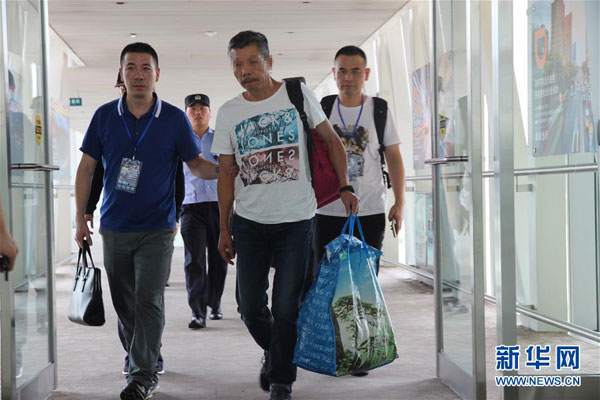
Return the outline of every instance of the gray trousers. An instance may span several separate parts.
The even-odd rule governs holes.
[[[173,248],[173,229],[167,229],[145,232],[116,232],[100,228],[103,242],[104,263],[108,279],[113,305],[122,324],[129,357],[130,369],[127,378],[128,383],[134,381],[145,385],[158,380],[155,369],[160,350],[162,331],[165,324],[163,295],[165,286],[169,276],[171,259]]]

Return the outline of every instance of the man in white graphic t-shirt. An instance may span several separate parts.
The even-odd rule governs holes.
[[[296,378],[296,366],[292,363],[296,338],[296,321],[298,316],[303,285],[310,260],[316,200],[310,181],[310,171],[302,122],[294,106],[290,101],[284,84],[273,79],[270,74],[273,62],[266,37],[259,32],[245,31],[237,34],[229,42],[228,52],[235,77],[246,91],[222,105],[218,112],[212,151],[220,154],[220,172],[217,186],[221,220],[219,246],[222,257],[231,264],[236,253],[237,291],[238,304],[242,319],[256,342],[266,352],[260,375],[260,386],[271,393],[271,400],[291,399],[291,387]],[[357,211],[359,200],[348,184],[347,163],[343,145],[325,117],[315,96],[310,90],[302,86],[309,123],[326,145],[341,188],[341,201],[348,213]],[[273,283],[272,308],[268,307],[268,277],[271,261],[276,266]],[[234,179],[229,172],[234,163],[239,166],[239,174]],[[232,233],[229,228],[229,218],[235,198]]]
[[[367,244],[381,250],[385,233],[387,200],[386,187],[379,148],[383,146],[384,157],[389,173],[389,181],[394,194],[394,202],[390,208],[387,217],[393,228],[394,235],[401,229],[403,217],[405,173],[400,148],[400,139],[391,114],[384,100],[363,95],[364,85],[370,74],[365,53],[357,46],[345,46],[336,53],[332,70],[340,93],[327,108],[325,98],[321,103],[329,114],[329,119],[336,132],[340,137],[346,149],[350,182],[361,201],[359,218]],[[339,235],[346,220],[345,206],[338,200],[318,209],[315,219],[314,244],[315,259],[312,277],[316,275],[318,261],[322,258],[325,245]],[[384,125],[378,128],[382,131],[378,136],[376,118],[382,118]],[[356,376],[365,376],[367,372],[358,372]],[[310,287],[311,279],[307,279],[307,288]]]

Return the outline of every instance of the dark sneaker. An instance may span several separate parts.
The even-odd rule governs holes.
[[[214,320],[221,320],[223,317],[223,315],[220,308],[216,310],[212,310],[211,308],[211,312],[209,315],[209,319]]]
[[[270,390],[270,400],[290,400],[292,399],[291,394],[291,385],[276,384],[272,384]]]
[[[188,328],[193,329],[201,329],[206,327],[206,323],[205,319],[200,317],[199,318],[195,318],[194,316],[188,325]]]
[[[135,382],[129,382],[123,390],[120,395],[120,400],[145,400],[151,398],[158,387],[157,383],[152,383],[147,387],[139,383]]]
[[[125,375],[127,375],[129,372],[130,367],[129,364],[129,360],[128,356],[126,356],[124,361],[124,365],[122,370],[122,374]]]
[[[259,378],[259,382],[260,386],[265,392],[269,392],[270,390],[270,384],[267,373],[267,368],[269,352],[268,351],[264,351],[264,353],[263,357],[261,361],[261,368]]]
[[[370,373],[367,371],[361,371],[353,373],[350,375],[357,377],[363,377],[368,375]]]

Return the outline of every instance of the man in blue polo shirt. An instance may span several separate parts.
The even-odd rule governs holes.
[[[105,170],[104,181],[105,193],[102,206],[100,232],[103,238],[104,261],[114,307],[123,326],[129,353],[130,367],[126,386],[121,393],[120,399],[147,399],[156,390],[158,379],[155,368],[160,349],[161,338],[164,325],[163,291],[169,275],[171,254],[173,250],[172,238],[175,225],[175,179],[177,161],[180,157],[195,175],[205,179],[216,179],[217,165],[200,157],[190,124],[182,111],[158,98],[154,91],[154,87],[159,78],[158,57],[154,49],[146,43],[131,43],[121,51],[120,69],[126,88],[126,94],[121,98],[101,106],[95,113],[87,131],[81,149],[83,155],[78,168],[75,185],[77,229],[75,239],[80,247],[84,238],[91,246],[92,240],[84,216],[92,179],[97,162],[102,162]]]
[[[188,303],[192,311],[192,318],[188,326],[191,329],[201,329],[206,326],[207,306],[212,310],[207,318],[218,320],[223,317],[220,306],[227,272],[227,265],[220,255],[217,247],[220,233],[219,225],[220,217],[217,199],[217,181],[200,179],[193,175],[188,168],[184,166],[185,182],[185,196],[183,202],[181,218],[181,234],[183,238],[185,247],[185,270],[186,286],[188,294]],[[185,97],[185,111],[195,133],[195,140],[201,152],[202,156],[211,161],[216,161],[216,155],[210,152],[215,132],[209,127],[211,113],[209,96],[202,94],[192,94]]]

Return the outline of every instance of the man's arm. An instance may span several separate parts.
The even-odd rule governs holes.
[[[229,220],[233,205],[234,197],[234,187],[235,177],[230,172],[235,163],[234,155],[227,155],[221,154],[219,161],[219,174],[217,184],[218,201],[220,216],[220,233],[218,247],[219,252],[224,260],[228,263],[234,265],[232,260],[235,256],[235,251],[229,228]]]
[[[75,186],[76,216],[76,231],[75,240],[80,247],[82,247],[82,242],[85,237],[90,247],[93,243],[92,242],[91,235],[84,217],[91,190],[91,184],[97,163],[95,159],[88,155],[83,153],[76,175]]]
[[[183,163],[180,158],[177,163],[177,167],[175,185],[175,196],[176,218],[176,225],[174,235],[177,235],[182,210],[182,206],[185,196],[185,181],[183,169]]]
[[[217,179],[217,164],[211,162],[207,160],[200,155],[193,159],[186,162],[187,165],[193,174],[202,179],[207,179],[205,180],[213,179]]]
[[[349,185],[347,161],[345,149],[338,135],[337,135],[327,119],[316,126],[316,131],[320,139],[325,143],[331,163],[334,169],[341,187]],[[349,191],[343,191],[340,195],[341,199],[345,206],[348,216],[351,212],[354,214],[358,213],[359,200],[357,196],[353,193]]]
[[[404,197],[405,191],[405,170],[399,144],[389,146],[385,147],[385,156],[388,168],[395,201],[389,212],[388,219],[390,221],[395,220],[397,231],[401,230],[403,218]]]
[[[91,189],[84,216],[85,221],[90,223],[91,228],[94,228],[93,219],[93,214],[96,209],[103,187],[103,180],[104,170],[103,166],[101,162],[97,162],[91,185]]]

